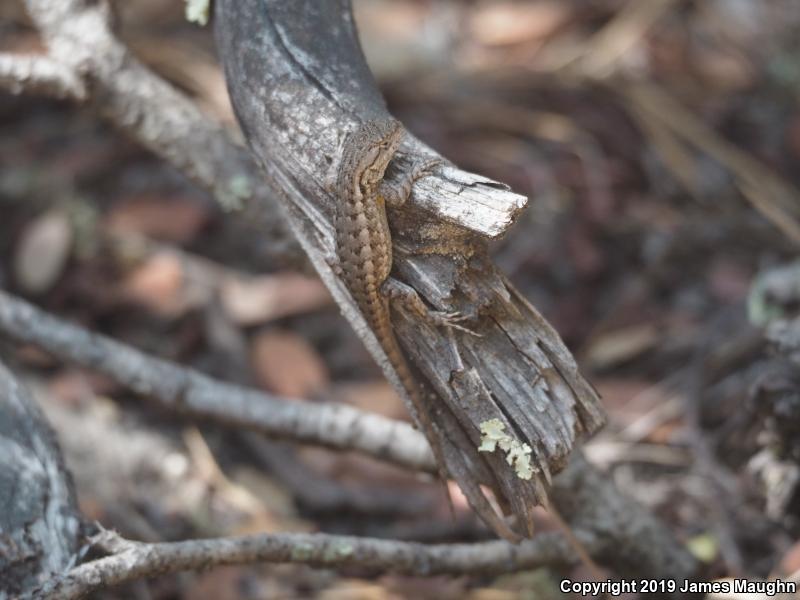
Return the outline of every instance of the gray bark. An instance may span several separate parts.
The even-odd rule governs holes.
[[[547,566],[564,568],[577,562],[565,541],[556,534],[544,534],[515,546],[503,541],[468,544],[427,545],[418,543],[334,535],[296,533],[264,534],[216,539],[154,544],[143,544],[122,539],[107,532],[105,544],[113,553],[109,556],[81,565],[62,577],[52,579],[36,591],[36,599],[67,600],[84,597],[87,593],[134,580],[187,570],[205,569],[210,565],[228,565],[260,562],[283,563],[300,563],[321,568],[339,568],[354,567],[375,573],[388,572],[424,576],[440,574],[477,574],[492,575]]]
[[[69,477],[64,469],[60,451],[43,416],[27,391],[4,365],[0,362],[0,599],[15,597],[23,591],[67,569],[75,554],[81,521],[77,510],[75,497]]]

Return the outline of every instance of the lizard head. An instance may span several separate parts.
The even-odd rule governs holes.
[[[401,124],[393,119],[367,121],[360,125],[353,138],[357,139],[362,152],[355,172],[360,175],[359,185],[365,192],[372,192],[376,190],[384,176],[387,166],[392,159],[400,144],[404,131]]]

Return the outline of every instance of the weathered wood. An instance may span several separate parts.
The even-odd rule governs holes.
[[[65,470],[59,449],[43,416],[26,389],[20,385],[8,369],[0,362],[0,599],[15,597],[27,589],[34,587],[54,573],[60,573],[68,567],[77,547],[80,519],[71,482]]]
[[[482,337],[434,327],[399,309],[393,315],[400,341],[432,390],[429,409],[447,448],[447,468],[485,519],[493,521],[475,481],[489,481],[500,501],[527,524],[533,506],[546,500],[544,491],[551,473],[563,467],[578,434],[594,432],[604,423],[598,397],[578,372],[574,360],[553,329],[509,284],[488,259],[487,242],[505,232],[526,203],[504,185],[449,165],[415,185],[410,205],[390,215],[393,231],[396,275],[416,288],[435,309],[460,311],[475,318],[470,327]],[[388,115],[360,49],[349,3],[345,0],[284,2],[269,0],[220,0],[215,6],[215,31],[236,115],[270,185],[278,192],[293,230],[345,315],[395,386],[401,389],[395,373],[328,262],[333,252],[333,208],[338,200],[327,183],[335,171],[341,138],[360,121]],[[501,450],[479,453],[481,423],[497,418],[514,439],[531,446],[534,475],[529,481],[519,477]],[[410,136],[401,149],[407,156],[394,168],[401,169],[416,155],[432,155],[429,149]]]

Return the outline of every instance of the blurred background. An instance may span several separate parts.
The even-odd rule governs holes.
[[[611,423],[585,450],[623,489],[665,520],[714,576],[795,577],[800,569],[800,469],[800,323],[794,320],[800,307],[800,86],[800,4],[793,0],[593,0],[463,1],[355,0],[364,50],[393,112],[411,131],[461,167],[509,184],[532,201],[509,235],[492,247],[497,262],[558,330],[603,398]],[[74,321],[168,359],[302,402],[341,401],[404,420],[406,411],[309,269],[286,251],[286,244],[231,219],[201,190],[88,110],[65,102],[0,93],[0,285]],[[85,514],[131,538],[154,541],[261,531],[321,531],[440,542],[489,538],[456,495],[455,520],[435,484],[366,458],[266,441],[165,415],[102,377],[6,342],[0,349],[37,393],[62,443]],[[143,582],[103,598],[465,598],[482,600],[561,597],[556,582],[567,574],[538,571],[499,578],[416,578],[328,572],[293,566],[234,567]],[[203,110],[235,127],[209,29],[186,22],[180,1],[132,0],[116,3],[120,35],[142,61],[195,99]],[[0,51],[29,52],[42,47],[17,0],[0,2]]]

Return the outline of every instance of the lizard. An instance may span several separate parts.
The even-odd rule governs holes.
[[[453,327],[474,335],[478,334],[457,324],[466,318],[456,312],[443,312],[429,309],[414,289],[391,277],[392,261],[392,241],[385,207],[401,207],[410,195],[414,182],[430,173],[431,169],[443,161],[436,159],[416,162],[396,186],[384,181],[386,169],[398,150],[405,132],[400,122],[391,118],[366,121],[345,137],[334,187],[338,199],[334,219],[336,258],[330,261],[344,283],[387,356],[410,400],[418,421],[433,450],[442,483],[448,481],[443,447],[425,406],[421,390],[398,342],[391,322],[390,299],[402,300],[408,307],[435,324]],[[469,501],[502,537],[515,542],[520,539],[482,498],[462,487]],[[584,561],[599,574],[596,566],[568,527],[560,520],[569,541]],[[453,505],[447,493],[451,509]]]
[[[457,313],[442,312],[429,309],[412,288],[390,277],[392,266],[392,241],[386,211],[387,206],[402,206],[410,195],[413,182],[427,175],[441,160],[417,161],[398,186],[389,185],[384,178],[387,167],[395,155],[405,134],[403,126],[393,117],[363,122],[345,138],[334,187],[338,199],[335,216],[336,269],[365,319],[377,338],[411,401],[417,417],[433,449],[442,477],[446,481],[442,448],[424,405],[422,392],[396,338],[391,320],[390,299],[400,300],[417,313],[437,324],[464,329],[454,323],[464,318]]]

